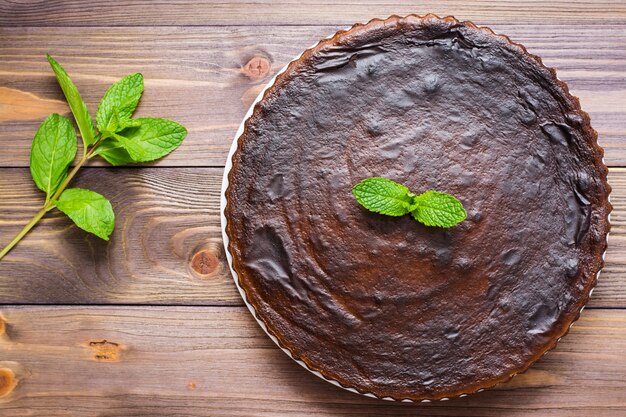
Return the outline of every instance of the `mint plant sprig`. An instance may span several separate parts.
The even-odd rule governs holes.
[[[37,187],[46,194],[45,202],[38,212],[0,253],[0,260],[32,229],[47,212],[55,208],[66,214],[78,227],[107,241],[114,228],[115,218],[111,203],[102,195],[86,189],[67,187],[82,166],[89,160],[98,155],[110,164],[115,166],[156,160],[170,153],[180,145],[187,134],[187,130],[176,122],[159,118],[132,118],[144,89],[143,76],[139,73],[129,75],[112,85],[104,95],[97,110],[95,128],[89,111],[78,90],[64,69],[48,54],[48,60],[70,107],[83,143],[82,155],[72,170],[68,172],[69,166],[76,157],[77,149],[77,133],[70,120],[58,114],[52,114],[39,126],[32,143],[30,158],[30,173]]]
[[[454,226],[466,219],[467,214],[461,202],[451,195],[446,193],[430,190],[418,195],[413,194],[408,188],[403,185],[382,177],[371,177],[363,180],[354,186],[352,191],[358,202],[367,209],[374,212],[390,216],[402,216],[410,213],[413,218],[427,226],[433,226],[447,228]]]

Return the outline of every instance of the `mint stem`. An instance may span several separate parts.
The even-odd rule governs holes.
[[[10,251],[39,221],[46,213],[55,207],[55,203],[79,170],[92,156],[95,150],[102,141],[103,139],[99,138],[96,142],[87,152],[83,152],[83,156],[66,177],[57,190],[53,195],[37,213],[23,228],[14,238],[9,244],[0,251],[0,260],[2,260]]]
[[[23,228],[15,237],[0,253],[0,260],[28,233],[38,222],[45,214],[47,210],[45,206],[23,227]]]

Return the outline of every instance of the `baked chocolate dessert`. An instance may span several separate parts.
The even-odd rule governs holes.
[[[372,21],[341,32],[308,50],[280,74],[255,108],[238,140],[228,178],[225,213],[228,247],[239,284],[257,315],[284,348],[310,368],[346,387],[383,398],[419,400],[449,398],[493,386],[528,368],[562,338],[587,301],[603,263],[610,208],[603,153],[587,115],[556,74],[523,47],[474,24],[431,15],[411,16]],[[350,190],[362,179],[374,176],[387,177],[418,193],[430,189],[451,193],[462,201],[468,213],[468,219],[451,229],[427,227],[408,217],[389,217],[367,211],[357,203]]]

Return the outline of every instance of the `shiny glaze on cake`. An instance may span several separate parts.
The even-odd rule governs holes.
[[[259,318],[293,357],[341,385],[380,397],[417,400],[451,397],[489,387],[528,368],[563,336],[587,300],[603,262],[610,208],[602,151],[588,117],[555,74],[521,46],[470,23],[430,16],[380,19],[339,33],[304,53],[279,76],[248,119],[233,156],[226,198],[227,235],[238,282]],[[452,229],[427,228],[408,217],[396,218],[369,212],[357,203],[350,190],[355,183],[370,176],[382,176],[404,184],[417,193],[431,188],[458,196],[468,211],[468,219]]]

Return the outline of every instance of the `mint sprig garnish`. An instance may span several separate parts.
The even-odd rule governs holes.
[[[466,219],[467,214],[461,202],[451,195],[443,192],[430,190],[416,196],[405,186],[388,179],[380,177],[365,178],[353,187],[352,191],[359,204],[371,211],[390,216],[401,216],[410,213],[413,218],[427,226],[447,228],[454,226]]]
[[[138,73],[126,76],[109,88],[102,99],[96,115],[97,132],[87,107],[76,87],[67,73],[53,57],[46,55],[68,103],[77,125],[83,142],[83,153],[73,169],[68,174],[68,168],[77,155],[77,132],[69,119],[57,114],[50,115],[41,125],[36,133],[31,147],[30,170],[34,181],[38,188],[47,194],[43,206],[33,218],[0,253],[0,260],[30,231],[47,212],[55,208],[66,214],[78,227],[107,241],[113,231],[115,218],[111,204],[104,196],[90,190],[67,187],[78,171],[88,160],[98,155],[112,165],[121,165],[155,160],[169,154],[181,144],[187,133],[183,126],[173,121],[157,118],[131,118],[144,90],[143,75]]]

